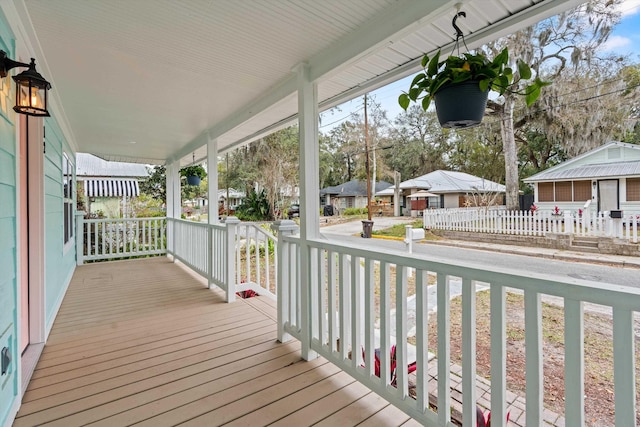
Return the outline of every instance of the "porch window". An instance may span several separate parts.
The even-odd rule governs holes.
[[[538,202],[554,202],[554,182],[542,182],[538,184]]]
[[[67,154],[63,152],[63,162],[62,166],[63,172],[63,217],[64,229],[63,233],[65,246],[73,237],[74,232],[73,221],[73,197],[74,187],[73,172],[74,168]]]
[[[560,182],[555,182],[555,201],[560,202],[569,202],[573,201],[572,192],[572,181],[564,181]]]
[[[640,201],[640,178],[626,178],[626,201]]]
[[[591,181],[574,181],[573,183],[574,197],[574,201],[581,202],[585,202],[591,199],[592,194],[591,193]]]

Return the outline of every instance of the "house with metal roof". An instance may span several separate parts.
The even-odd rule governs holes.
[[[532,184],[534,188],[536,207],[545,210],[553,210],[557,206],[560,211],[577,211],[581,209],[595,209],[599,212],[609,212],[613,210],[623,210],[625,214],[640,214],[640,146],[632,144],[613,141],[525,179],[524,182]]]
[[[88,214],[99,211],[108,217],[124,217],[129,215],[131,198],[140,196],[139,180],[144,179],[150,174],[144,164],[111,161],[107,161],[91,154],[85,153],[76,153],[76,175],[78,188],[84,196],[84,208]]]
[[[463,207],[472,202],[472,199],[483,196],[501,194],[505,192],[505,186],[487,179],[462,172],[437,170],[427,174],[401,182],[400,187],[404,207],[407,208],[410,200],[412,215],[427,208],[452,208]],[[391,186],[375,194],[377,196],[386,196],[393,195],[394,188]],[[422,190],[426,190],[433,195],[426,197],[409,197]],[[503,197],[498,197],[499,204],[503,204]]]
[[[366,181],[356,180],[352,180],[336,186],[327,187],[320,190],[320,195],[324,201],[324,205],[331,205],[340,210],[348,208],[363,208],[367,206],[367,185]],[[376,181],[374,194],[392,185],[385,181]]]

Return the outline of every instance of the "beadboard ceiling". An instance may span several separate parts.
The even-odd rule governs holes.
[[[459,2],[468,17],[458,21],[471,48],[582,3],[578,0],[469,0],[462,2],[443,0],[88,0],[8,0],[25,29],[42,74],[53,82],[54,110],[66,134],[79,151],[92,153],[111,160],[157,163],[179,159],[184,163],[205,156],[203,146],[209,137],[218,139],[220,153],[294,121],[297,110],[295,66],[306,62],[317,84],[321,110],[417,71],[422,54],[451,44],[455,35],[450,23]]]

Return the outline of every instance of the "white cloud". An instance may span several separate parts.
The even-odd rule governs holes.
[[[632,43],[631,39],[621,36],[612,36],[600,47],[604,51],[608,51],[619,50],[626,47],[631,47]]]

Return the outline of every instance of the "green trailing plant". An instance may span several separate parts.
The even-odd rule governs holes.
[[[446,85],[460,83],[467,81],[477,81],[481,91],[493,90],[501,95],[507,92],[517,93],[525,96],[527,106],[531,106],[536,101],[540,94],[541,88],[550,84],[541,80],[537,77],[522,90],[518,89],[520,83],[532,79],[532,72],[530,66],[519,58],[516,62],[519,76],[514,80],[514,73],[509,64],[509,54],[506,47],[491,61],[483,52],[471,53],[465,53],[461,56],[450,56],[441,61],[439,51],[431,58],[425,54],[421,63],[424,70],[413,79],[408,92],[401,94],[398,99],[400,106],[406,111],[412,101],[416,102],[421,101],[422,109],[427,110],[435,94]]]
[[[266,192],[263,190],[259,193],[252,191],[238,207],[236,211],[236,215],[239,219],[249,221],[261,221],[270,219],[271,214],[270,207],[267,197]]]
[[[201,179],[206,178],[207,174],[204,168],[200,165],[191,165],[193,166],[188,166],[180,169],[180,175],[185,177],[190,176],[196,176],[200,178]]]

